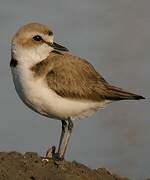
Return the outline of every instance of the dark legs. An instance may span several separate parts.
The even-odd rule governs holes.
[[[55,151],[53,148],[52,154],[52,158],[55,160],[63,160],[64,158],[68,143],[72,132],[73,126],[73,121],[72,123],[71,119],[67,119],[69,120],[64,120],[60,121],[62,122],[62,130],[60,139],[59,144],[58,151],[57,153],[53,152]]]

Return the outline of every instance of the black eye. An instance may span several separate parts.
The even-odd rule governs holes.
[[[37,41],[41,41],[42,39],[42,37],[38,35],[37,35],[33,37],[33,40]]]
[[[52,36],[53,34],[52,30],[51,32],[50,30],[48,33],[49,36]]]

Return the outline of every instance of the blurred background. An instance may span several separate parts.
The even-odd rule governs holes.
[[[115,85],[147,97],[146,101],[131,101],[117,102],[100,111],[90,118],[80,121],[75,122],[75,127],[67,153],[66,160],[75,160],[85,164],[92,168],[105,167],[115,173],[137,180],[141,180],[150,176],[150,140],[150,105],[149,101],[150,83],[149,79],[150,71],[150,13],[149,9],[150,5],[150,0],[74,0],[10,0],[0,0],[0,53],[1,57],[0,62],[0,151],[10,151],[15,150],[20,152],[31,151],[37,152],[41,155],[44,155],[46,150],[53,145],[58,145],[61,128],[61,123],[41,116],[31,111],[21,102],[16,93],[13,84],[9,66],[10,56],[10,42],[12,37],[19,27],[26,23],[33,22],[38,22],[51,26],[55,33],[55,41],[69,48],[74,54],[88,59],[104,77],[107,81]]]

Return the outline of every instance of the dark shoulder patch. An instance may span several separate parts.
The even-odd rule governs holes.
[[[18,61],[12,58],[10,62],[10,67],[16,67],[18,65]]]
[[[48,59],[44,59],[46,60],[41,60],[43,61],[39,62],[30,68],[32,72],[33,72],[35,76],[41,76],[45,75],[48,69],[50,69],[49,62],[49,60]]]

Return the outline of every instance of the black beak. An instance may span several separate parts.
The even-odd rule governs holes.
[[[52,43],[54,44],[49,45],[55,49],[53,50],[65,51],[69,51],[67,48],[60,45],[54,42]]]

